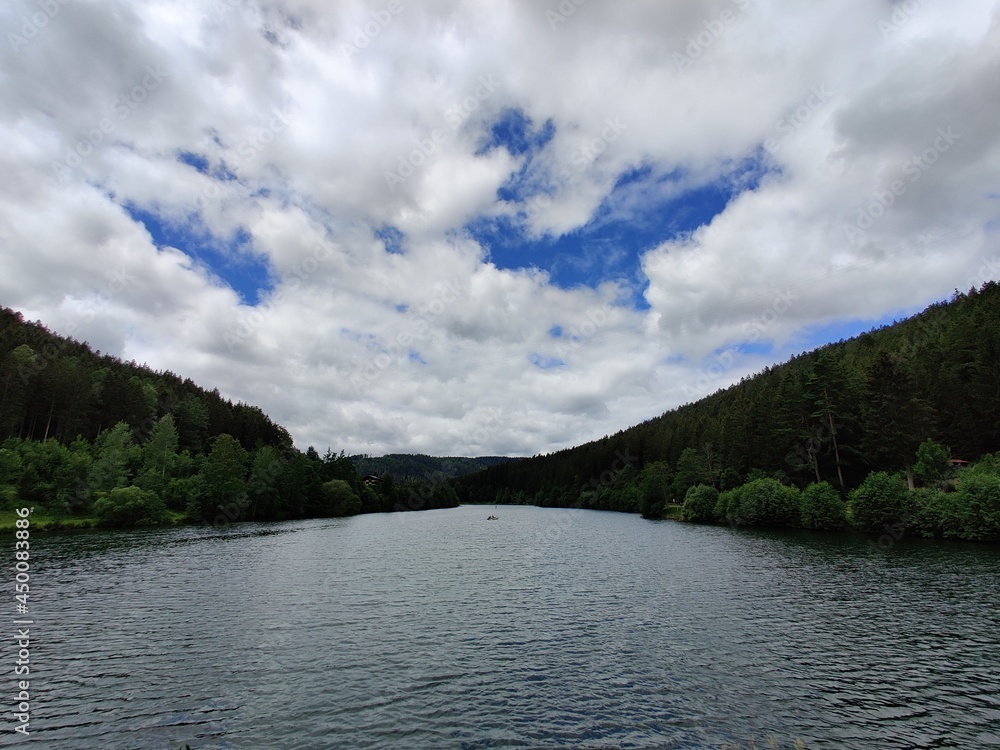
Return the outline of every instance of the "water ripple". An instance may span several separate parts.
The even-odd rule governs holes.
[[[1000,747],[1000,550],[983,546],[901,542],[888,551],[871,551],[862,539],[801,533],[755,532],[651,522],[620,514],[504,507],[499,523],[484,523],[484,508],[268,525],[40,537],[32,664],[32,729],[39,748],[267,748],[656,748],[690,750],[774,738],[784,749],[801,737],[808,747],[844,750]]]

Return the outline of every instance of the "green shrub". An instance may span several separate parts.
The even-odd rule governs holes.
[[[714,509],[714,516],[716,521],[721,522],[732,522],[732,512],[738,503],[740,487],[719,493]]]
[[[965,473],[988,474],[986,475],[1000,476],[1000,451],[992,454],[988,454],[979,459],[976,463],[970,466],[965,469]]]
[[[798,490],[784,485],[774,479],[760,478],[747,483],[734,491],[736,495],[735,509],[731,501],[728,510],[728,517],[739,526],[800,526]]]
[[[720,494],[715,488],[704,484],[700,484],[689,489],[685,496],[682,511],[684,520],[703,523],[715,521],[715,507],[719,499]]]
[[[917,459],[913,467],[913,473],[917,482],[924,485],[930,485],[944,479],[951,473],[952,469],[950,462],[950,450],[929,438],[918,446],[916,454]]]
[[[135,486],[115,488],[106,493],[101,493],[94,504],[93,510],[100,526],[121,527],[152,526],[168,522],[170,517],[162,500],[154,494]]]
[[[969,473],[963,476],[959,483],[957,495],[961,510],[963,525],[963,538],[975,540],[990,541],[1000,540],[1000,476],[979,472],[981,473]]]
[[[911,523],[915,514],[914,499],[904,483],[898,476],[884,472],[871,472],[861,485],[850,492],[850,509],[851,519],[855,527],[862,531],[872,532],[881,530],[886,524]]]
[[[958,493],[948,493],[932,488],[920,488],[913,493],[914,503],[914,513],[913,522],[914,530],[921,536],[928,538],[962,538],[964,531],[964,519],[963,502]]]
[[[846,507],[838,491],[826,481],[809,484],[799,497],[802,527],[809,529],[830,530],[842,529],[846,524]]]
[[[322,484],[322,491],[326,507],[326,514],[334,516],[347,516],[359,514],[361,510],[361,500],[354,492],[347,481],[334,479]]]

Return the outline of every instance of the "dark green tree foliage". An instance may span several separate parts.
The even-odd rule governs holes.
[[[665,462],[661,461],[648,464],[638,474],[636,481],[640,514],[648,518],[657,518],[662,514],[665,503],[672,499],[672,492],[670,480],[670,466]]]
[[[942,481],[951,473],[950,454],[949,450],[932,439],[928,438],[919,445],[916,454],[917,459],[913,467],[914,478],[921,484],[930,485]]]
[[[802,526],[807,529],[828,530],[837,530],[842,529],[847,525],[846,509],[845,504],[839,492],[827,482],[811,483],[800,494],[800,510]]]
[[[1000,477],[983,472],[967,472],[959,482],[958,494],[958,504],[962,527],[961,538],[985,541],[1000,541]]]
[[[250,476],[248,484],[248,499],[250,507],[249,520],[280,520],[288,517],[289,508],[284,492],[287,487],[286,477],[289,471],[289,464],[274,447],[262,446],[252,455]]]
[[[361,512],[362,503],[360,497],[356,494],[347,481],[340,479],[332,479],[322,484],[322,492],[327,514],[333,516],[344,516],[355,515]]]
[[[5,510],[13,509],[17,501],[18,491],[18,483],[23,472],[23,467],[20,454],[16,450],[4,447],[0,449],[0,509]]]
[[[705,459],[701,452],[693,447],[688,447],[683,450],[678,458],[674,474],[672,497],[679,500],[684,498],[688,489],[702,483],[709,483],[710,479],[709,472]]]
[[[101,493],[128,486],[130,478],[130,465],[135,460],[130,427],[126,422],[120,422],[112,428],[104,432],[95,443],[95,458],[89,474],[89,485],[92,492]]]
[[[236,439],[226,433],[215,438],[210,452],[200,472],[204,482],[204,493],[196,507],[188,515],[194,518],[207,519],[215,517],[227,518],[231,521],[243,520],[248,500],[247,471],[250,457]]]
[[[136,482],[138,486],[154,492],[159,496],[163,495],[170,480],[173,476],[178,459],[177,453],[179,442],[174,420],[172,414],[166,414],[155,424],[146,442],[141,449],[141,470]]]
[[[933,538],[960,539],[966,536],[966,513],[959,495],[954,492],[948,493],[936,488],[922,487],[915,490],[913,494],[914,513],[911,526],[913,531],[922,537]]]
[[[720,492],[712,486],[701,484],[688,489],[683,504],[683,518],[689,521],[701,523],[707,523],[716,520],[715,509],[719,499]]]
[[[932,412],[928,402],[918,393],[906,363],[884,351],[878,354],[867,370],[867,396],[865,404],[866,436],[865,444],[871,461],[877,466],[892,470],[909,470],[917,447],[921,441],[932,433]]]
[[[853,524],[860,530],[871,532],[879,531],[886,525],[908,524],[915,520],[915,508],[914,500],[903,481],[897,475],[881,471],[871,473],[859,486],[850,492],[850,513]]]

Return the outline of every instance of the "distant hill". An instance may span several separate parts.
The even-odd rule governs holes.
[[[381,457],[373,457],[366,455],[358,455],[350,457],[360,475],[390,476],[401,482],[413,479],[452,478],[463,476],[508,462],[509,458],[496,456],[474,457],[436,457],[420,454],[389,454]]]

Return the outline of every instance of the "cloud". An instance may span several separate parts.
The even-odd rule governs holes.
[[[261,407],[291,430],[297,444],[352,451],[532,455],[620,430],[785,357],[825,327],[907,312],[997,274],[1000,20],[995,3],[967,0],[953,6],[849,0],[834,7],[788,2],[477,3],[454,0],[320,3],[312,0],[60,4],[38,24],[39,4],[15,0],[0,10],[2,32],[0,234],[4,255],[0,302],[109,352],[177,372]],[[271,276],[254,306],[229,286],[230,270],[255,263]],[[157,217],[176,240],[164,245],[136,219],[136,210]],[[501,222],[512,255],[469,227]],[[195,237],[216,253],[197,253]]]

